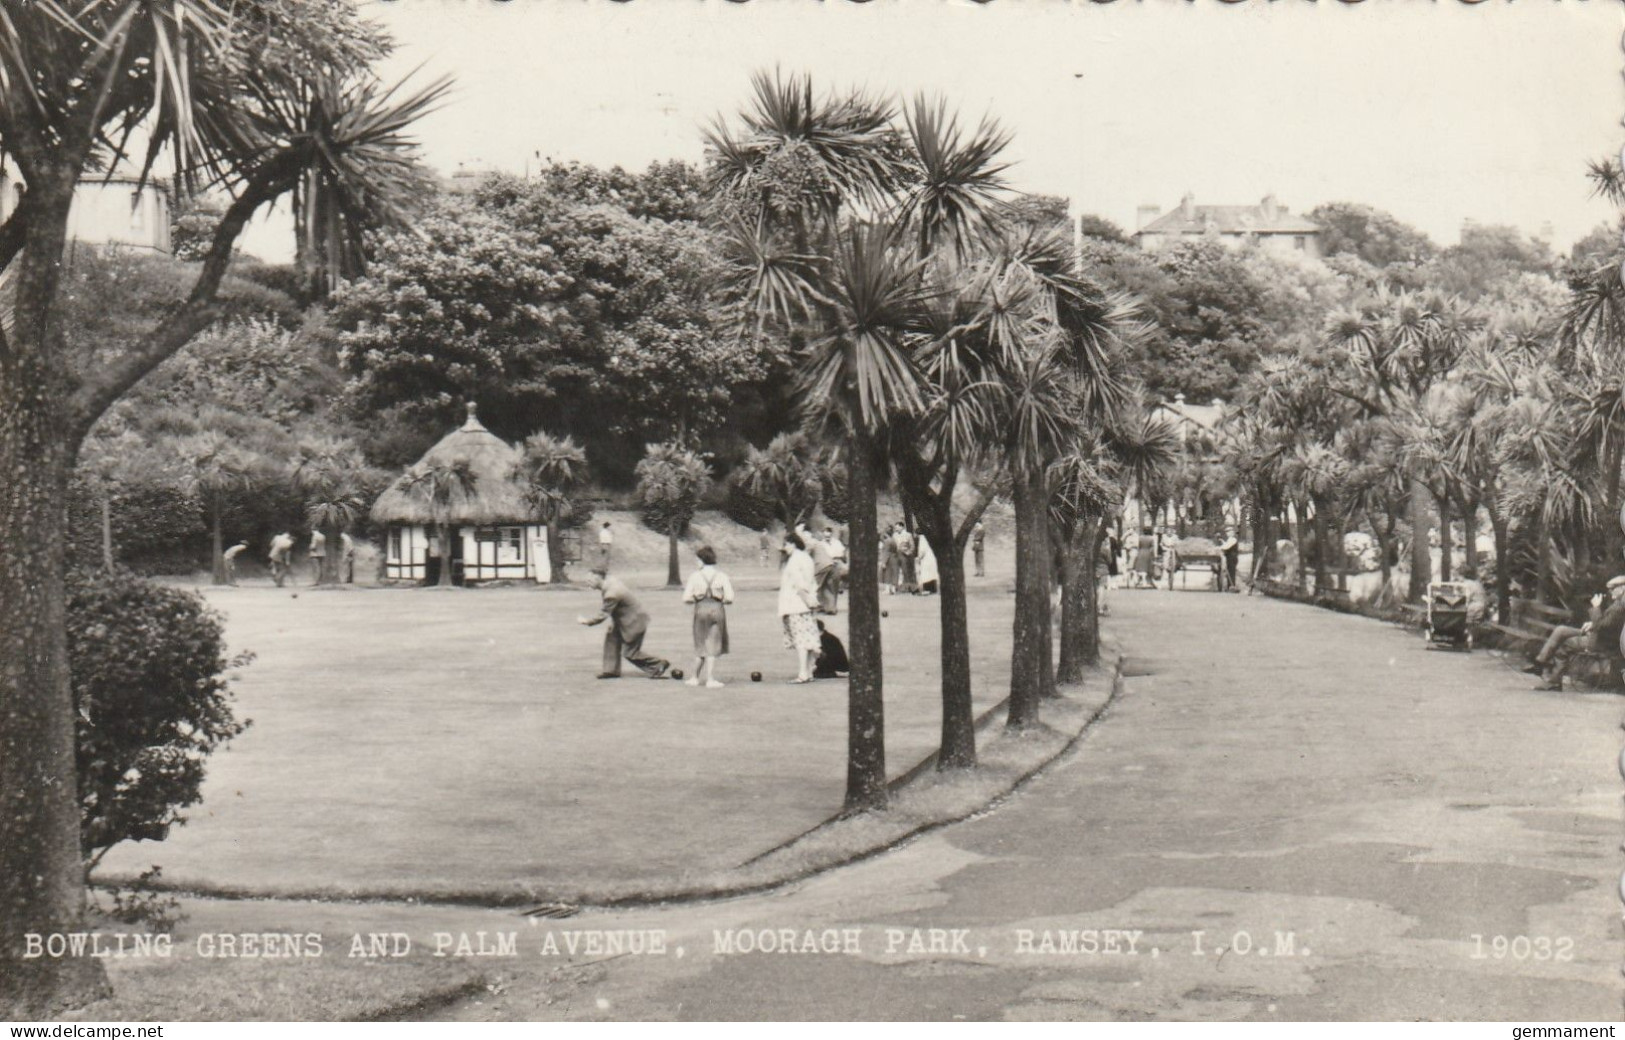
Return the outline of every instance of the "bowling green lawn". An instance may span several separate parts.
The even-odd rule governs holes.
[[[776,609],[777,572],[753,563],[734,571],[738,600],[728,611],[732,648],[719,670],[726,688],[711,690],[644,678],[631,667],[620,681],[597,681],[603,629],[579,626],[577,617],[597,613],[596,592],[566,588],[279,590],[264,584],[204,592],[223,616],[230,648],[256,654],[234,681],[239,716],[253,720],[249,730],[210,760],[203,800],[163,843],[126,843],[105,858],[98,877],[117,880],[160,864],[165,881],[194,892],[322,898],[397,898],[509,903],[530,898],[604,899],[714,876],[813,827],[839,810],[844,789],[847,683],[842,680],[792,686],[793,656],[783,646]],[[937,599],[883,594],[887,756],[890,773],[900,774],[935,749],[940,727]],[[1012,607],[1008,573],[972,580],[969,609],[975,704],[980,714],[1007,693]],[[645,649],[692,670],[690,611],[657,572],[629,577],[653,617]],[[845,640],[845,597],[840,617],[825,620]]]

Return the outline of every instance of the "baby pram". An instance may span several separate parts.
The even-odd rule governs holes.
[[[1427,633],[1431,649],[1447,649],[1467,651],[1472,650],[1472,636],[1468,607],[1468,591],[1465,585],[1452,582],[1429,583],[1427,594]]]

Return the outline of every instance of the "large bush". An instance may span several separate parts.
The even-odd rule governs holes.
[[[180,811],[200,802],[206,757],[250,724],[235,717],[225,672],[249,663],[251,653],[227,657],[220,617],[195,594],[154,584],[126,571],[105,572],[81,571],[69,575],[68,646],[75,703],[82,849],[90,867],[109,849],[123,840],[163,840],[173,825],[185,822]]]
[[[118,486],[113,491],[111,516],[115,561],[144,574],[185,574],[208,565],[208,530],[201,505],[195,495],[162,479],[135,478]],[[75,481],[69,498],[69,562],[78,567],[99,566],[102,560],[102,516],[98,492],[85,482]]]

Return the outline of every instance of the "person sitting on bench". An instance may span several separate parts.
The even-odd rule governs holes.
[[[819,633],[820,647],[813,674],[814,679],[839,678],[849,674],[850,664],[844,645],[838,637],[827,631],[823,622],[816,622]]]
[[[1625,574],[1611,578],[1607,583],[1607,595],[1600,593],[1592,597],[1588,620],[1582,627],[1560,626],[1554,628],[1526,671],[1543,676],[1543,683],[1535,689],[1559,691],[1573,650],[1588,651],[1615,657],[1620,653],[1620,633],[1625,624]]]

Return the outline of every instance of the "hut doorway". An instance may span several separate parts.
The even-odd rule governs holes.
[[[465,583],[463,543],[462,530],[458,527],[451,525],[448,529],[449,553],[449,564],[451,568],[451,581],[453,585],[461,586]],[[434,586],[440,583],[442,565],[446,564],[445,547],[440,546],[438,536],[430,535],[427,555],[425,559],[425,575],[422,584],[426,586]]]

